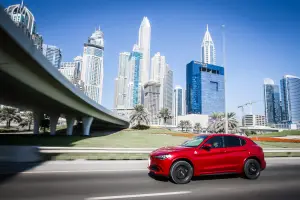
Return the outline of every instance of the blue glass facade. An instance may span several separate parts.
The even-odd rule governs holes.
[[[300,123],[300,78],[291,76],[285,76],[281,81],[281,90],[282,104],[282,108],[283,122],[291,123],[295,124]]]
[[[186,102],[187,114],[205,114],[209,115],[215,112],[225,112],[225,101],[224,78],[224,68],[219,66],[208,64],[201,63],[196,61],[191,61],[186,67]]]
[[[264,92],[265,110],[265,114],[267,121],[268,124],[276,124],[281,122],[281,114],[280,99],[279,86],[277,85],[269,84],[265,84],[264,87]]]
[[[132,60],[133,60],[134,70],[134,81],[133,90],[133,106],[135,106],[139,104],[141,104],[141,95],[140,82],[140,64],[142,57],[142,53],[136,52],[132,52],[129,59]]]

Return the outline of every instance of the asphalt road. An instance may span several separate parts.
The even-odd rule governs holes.
[[[94,171],[92,170],[84,171],[84,164],[79,165],[82,171],[73,172],[74,169],[66,171],[42,171],[32,170],[32,173],[20,173],[13,176],[7,175],[0,175],[0,200],[38,200],[42,199],[49,200],[87,200],[116,199],[120,198],[125,199],[160,200],[199,199],[211,200],[215,199],[220,200],[228,199],[233,200],[237,199],[250,200],[263,200],[267,199],[278,200],[286,199],[291,200],[300,200],[300,160],[278,160],[270,162],[267,168],[258,180],[248,180],[232,175],[198,177],[187,185],[176,185],[164,179],[156,180],[148,176],[147,171],[142,169],[134,169],[131,171],[110,171]],[[97,164],[93,163],[88,166]],[[119,168],[121,167],[119,162]]]

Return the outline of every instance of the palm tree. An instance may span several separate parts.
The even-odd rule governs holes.
[[[195,123],[194,128],[197,132],[198,134],[202,128],[200,123]]]
[[[0,111],[0,122],[5,121],[6,123],[6,128],[10,128],[11,124],[11,122],[14,122],[19,123],[23,120],[22,119],[17,109],[12,107],[6,106],[4,106]]]
[[[190,121],[188,120],[184,121],[184,122],[186,130],[187,133],[188,129],[192,127],[192,125]]]
[[[27,111],[22,114],[23,120],[19,125],[19,126],[24,127],[24,126],[28,126],[28,131],[30,131],[32,123],[33,123],[33,112]]]
[[[223,113],[213,113],[210,117],[210,119],[208,129],[211,132],[220,133],[224,133],[225,129],[225,114]],[[238,123],[236,119],[236,114],[233,112],[231,112],[227,114],[228,124],[228,130],[230,130],[232,132],[236,132],[238,129]]]
[[[144,106],[142,105],[136,105],[134,108],[134,110],[131,116],[130,117],[130,122],[131,124],[135,124],[137,121],[138,126],[140,126],[142,122],[146,123],[148,126],[149,122],[148,114],[144,108]]]
[[[166,122],[167,120],[172,118],[171,114],[168,109],[169,108],[162,108],[159,113],[158,116],[158,118],[162,119],[161,118],[164,120],[164,124],[166,127]]]
[[[180,119],[180,123],[178,124],[178,128],[179,126],[182,130],[182,133],[185,126],[185,121],[181,120]]]

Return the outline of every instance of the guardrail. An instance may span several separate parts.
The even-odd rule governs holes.
[[[136,153],[143,154],[148,154],[155,150],[155,148],[97,148],[73,147],[37,147],[41,153],[121,153],[132,154]],[[300,148],[265,148],[262,150],[266,153],[270,153],[289,152],[300,152]]]

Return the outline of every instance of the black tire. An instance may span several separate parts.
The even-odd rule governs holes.
[[[189,183],[193,176],[193,168],[188,162],[184,161],[176,161],[172,166],[170,170],[170,177],[172,181],[176,184],[185,184]]]
[[[257,160],[253,159],[248,159],[244,164],[244,176],[248,179],[253,180],[257,179],[260,175],[261,171],[261,167],[259,162]]]

